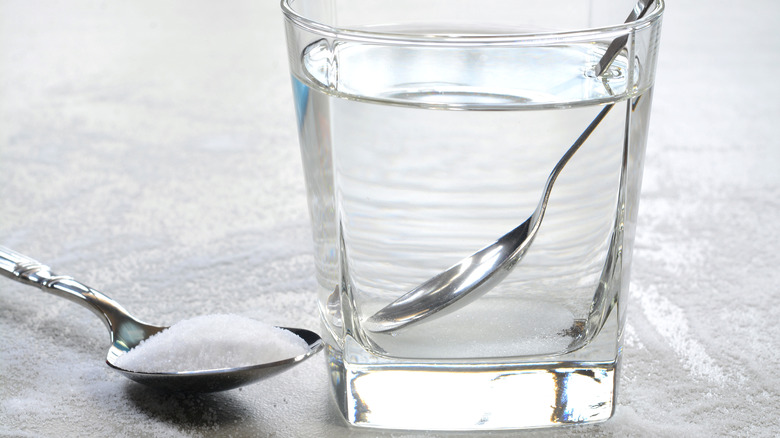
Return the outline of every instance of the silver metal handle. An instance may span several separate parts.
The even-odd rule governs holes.
[[[45,291],[61,297],[66,298],[87,308],[97,315],[111,331],[129,320],[136,321],[122,306],[106,295],[68,276],[62,276],[54,274],[49,267],[33,259],[2,246],[0,246],[0,274],[9,278],[31,286],[35,286]]]
[[[600,76],[605,72],[614,61],[620,52],[628,42],[629,34],[626,34],[613,40],[610,44],[602,57],[595,67],[595,75]],[[635,21],[643,17],[647,13],[654,2],[654,0],[640,0],[624,22],[627,23]]]

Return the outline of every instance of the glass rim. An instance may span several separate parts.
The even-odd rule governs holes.
[[[598,36],[607,37],[625,34],[651,26],[660,19],[665,9],[665,0],[654,0],[655,6],[643,17],[634,21],[612,25],[572,30],[524,33],[488,34],[483,35],[449,34],[427,34],[395,33],[352,29],[327,25],[305,17],[293,9],[291,3],[296,0],[280,0],[281,8],[286,18],[301,28],[318,34],[345,39],[388,44],[462,45],[482,44],[513,45],[521,45],[558,43],[567,41],[591,39]]]

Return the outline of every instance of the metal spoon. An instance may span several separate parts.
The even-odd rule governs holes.
[[[308,351],[302,355],[274,362],[241,367],[198,371],[149,373],[126,370],[115,365],[115,360],[147,338],[167,328],[148,324],[140,321],[128,313],[121,305],[104,294],[81,283],[70,277],[56,275],[46,266],[30,258],[0,246],[0,274],[25,284],[38,287],[47,292],[63,297],[80,304],[98,315],[108,328],[111,342],[106,361],[108,366],[130,379],[149,386],[174,391],[201,392],[214,392],[232,389],[249,384],[282,372],[310,357],[321,350],[323,346],[322,339],[315,333],[305,329],[279,327],[297,334],[308,344]]]
[[[377,333],[392,332],[435,316],[442,316],[461,308],[486,293],[505,278],[524,255],[535,238],[542,221],[554,183],[566,164],[587,139],[615,104],[607,104],[556,164],[545,184],[542,196],[536,208],[530,217],[520,225],[494,242],[430,279],[386,306],[364,321],[362,325],[366,330]],[[595,76],[600,76],[607,70],[628,41],[628,34],[614,39],[593,69]],[[649,10],[655,0],[640,0],[628,17],[626,23],[642,18]]]

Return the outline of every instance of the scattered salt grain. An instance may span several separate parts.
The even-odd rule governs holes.
[[[308,345],[303,339],[291,332],[252,319],[234,315],[207,315],[184,320],[149,338],[125,354],[116,359],[116,365],[123,369],[140,372],[178,372],[240,367],[267,363],[290,358],[303,354],[308,350]]]

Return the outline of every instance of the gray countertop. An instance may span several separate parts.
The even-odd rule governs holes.
[[[237,313],[277,324],[318,329],[310,238],[281,17],[276,0],[219,2],[199,1],[0,0],[0,244],[30,255],[111,295],[144,320],[165,325],[203,313]],[[492,433],[497,436],[755,436],[774,437],[780,429],[780,345],[777,334],[779,312],[780,150],[776,134],[780,113],[780,83],[773,73],[780,68],[780,2],[703,2],[669,0],[664,24],[632,276],[631,299],[617,415],[605,424],[543,431]],[[237,390],[205,396],[159,394],[122,378],[103,364],[109,338],[99,319],[77,305],[3,279],[0,283],[0,436],[266,436],[443,437],[449,434],[359,430],[346,427],[330,400],[322,355],[272,380]]]

